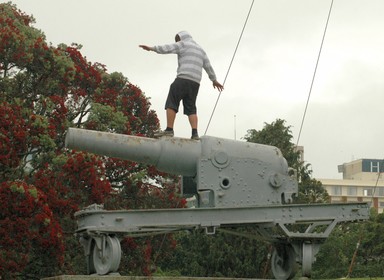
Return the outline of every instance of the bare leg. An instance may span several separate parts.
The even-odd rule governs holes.
[[[189,115],[188,118],[192,129],[197,129],[198,123],[198,119],[197,114],[191,114],[193,115]]]
[[[176,111],[170,108],[167,108],[166,111],[167,123],[167,127],[172,128],[173,128],[176,116]]]

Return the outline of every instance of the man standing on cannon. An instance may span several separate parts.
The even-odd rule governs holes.
[[[213,83],[213,87],[218,89],[221,93],[223,89],[223,85],[216,80],[216,75],[204,50],[193,40],[191,35],[185,31],[180,31],[175,37],[175,43],[165,45],[150,47],[146,45],[138,45],[143,49],[149,51],[153,51],[159,54],[177,54],[178,58],[178,63],[177,76],[175,80],[171,85],[165,105],[167,121],[167,125],[166,129],[155,134],[155,137],[168,136],[173,137],[174,133],[173,129],[174,123],[179,107],[180,101],[183,100],[184,114],[187,115],[192,129],[192,135],[191,139],[199,140],[198,129],[198,121],[196,105],[196,100],[202,76],[202,68],[206,71],[210,79]]]

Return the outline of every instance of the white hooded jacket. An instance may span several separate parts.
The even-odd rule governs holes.
[[[178,54],[178,60],[177,77],[191,80],[200,83],[202,76],[202,68],[206,71],[211,81],[215,81],[216,77],[215,73],[205,52],[192,38],[192,36],[187,31],[182,31],[177,34],[180,38],[180,41],[172,44],[163,45],[154,47],[154,51],[160,54]]]

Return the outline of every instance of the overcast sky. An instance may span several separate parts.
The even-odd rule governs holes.
[[[152,107],[157,113],[163,129],[165,125],[164,103],[170,84],[175,79],[177,63],[176,55],[160,55],[140,49],[139,44],[155,45],[173,42],[175,34],[183,29],[189,31],[196,41],[206,50],[220,82],[224,80],[238,39],[252,1],[218,0],[81,0],[54,1],[50,0],[15,0],[18,8],[36,18],[35,27],[42,30],[52,45],[78,43],[83,45],[82,53],[91,62],[99,62],[106,65],[109,72],[120,72],[141,89],[151,101]],[[337,171],[337,165],[359,158],[384,158],[383,104],[384,100],[384,0],[334,0],[332,11],[299,144],[304,147],[306,162],[312,164],[314,178],[342,178]],[[270,123],[278,118],[286,120],[290,126],[296,143],[330,6],[332,0],[256,0],[231,69],[207,133],[212,136],[241,140],[246,134],[248,129],[262,129],[265,122]],[[218,95],[204,72],[198,98],[199,132],[203,136]],[[176,120],[175,136],[190,138],[190,128],[187,118],[179,113]]]

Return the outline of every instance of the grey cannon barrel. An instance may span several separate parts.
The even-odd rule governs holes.
[[[164,137],[156,139],[81,129],[69,128],[66,137],[66,147],[73,149],[142,163],[155,166],[158,170],[177,175],[183,175],[182,188],[183,194],[189,196],[196,196],[198,201],[198,207],[246,207],[260,205],[291,203],[293,195],[297,193],[297,182],[288,175],[288,164],[277,147],[207,136],[203,136],[200,141],[174,137]]]
[[[104,132],[74,128],[69,128],[65,140],[65,146],[71,149],[90,152],[95,154],[107,156],[156,166],[158,170],[173,174],[188,176],[194,176],[196,173],[196,163],[200,155],[201,149],[199,142],[178,138],[166,138],[156,139]]]
[[[71,149],[85,151],[97,154],[156,166],[158,170],[174,174],[189,176],[196,176],[199,161],[206,159],[212,161],[214,165],[220,168],[227,166],[231,157],[245,159],[256,159],[270,164],[274,167],[274,171],[279,173],[286,174],[288,166],[280,151],[276,147],[207,136],[203,136],[200,141],[174,137],[165,137],[157,139],[112,133],[90,130],[74,128],[69,128],[65,140],[65,146]]]

